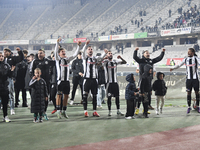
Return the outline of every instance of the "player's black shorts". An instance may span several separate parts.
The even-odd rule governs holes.
[[[119,96],[119,88],[118,83],[107,83],[107,97],[111,97],[109,96],[115,97]]]
[[[84,79],[83,84],[83,93],[86,93],[84,92],[89,93],[90,89],[92,91],[90,92],[94,95],[98,94],[97,93],[97,89],[98,87],[97,80],[96,79]]]
[[[58,92],[56,93],[61,94],[67,94],[67,96],[70,92],[70,85],[69,81],[61,81],[61,82],[58,86]]]
[[[199,80],[197,79],[187,79],[186,82],[186,90],[188,91],[192,91],[192,88],[194,88],[194,91],[199,91]]]

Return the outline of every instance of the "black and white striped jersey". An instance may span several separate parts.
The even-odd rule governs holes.
[[[59,85],[61,81],[69,81],[69,67],[70,63],[69,65],[70,61],[71,61],[78,55],[79,51],[79,46],[77,46],[77,48],[74,54],[72,55],[74,56],[66,57],[67,58],[62,58],[58,55],[59,45],[60,44],[56,43],[54,54],[55,54],[56,66],[57,73],[57,77],[58,85]]]
[[[188,57],[184,58],[182,62],[174,67],[173,69],[177,69],[181,67],[181,66],[185,64],[186,66],[186,75],[187,77],[185,78],[190,79],[199,79],[198,71],[198,67],[200,63],[200,59],[196,56],[192,56],[194,57]]]
[[[105,52],[100,56],[95,56],[89,57],[89,56],[85,54],[86,46],[86,44],[83,48],[83,53],[82,57],[83,61],[84,73],[84,78],[97,79],[98,77],[98,73],[96,64],[102,60],[105,56],[106,55]]]
[[[114,60],[110,61],[108,60],[104,60],[103,63],[104,68],[105,72],[105,77],[106,83],[117,83],[117,65],[122,63],[122,60]]]

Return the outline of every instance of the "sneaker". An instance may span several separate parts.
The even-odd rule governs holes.
[[[148,114],[152,114],[148,111],[147,112]],[[144,108],[142,112],[144,113]]]
[[[88,112],[86,112],[84,113],[85,117],[89,117],[89,116]]]
[[[57,114],[58,119],[61,119],[61,112],[59,111],[56,112]]]
[[[93,116],[97,117],[101,117],[100,116],[97,112],[93,112]]]
[[[50,113],[53,114],[58,111],[55,109]]]
[[[69,104],[72,105],[73,105],[74,101],[71,100]]]
[[[119,115],[124,116],[124,115],[121,111],[117,111],[117,115]]]
[[[132,119],[135,119],[134,115],[133,117],[132,115]]]
[[[38,123],[38,121],[37,117],[34,117],[33,121],[34,123]]]
[[[150,110],[154,110],[154,108],[150,105],[148,107]]]
[[[133,118],[130,116],[124,118],[128,120],[131,119]]]
[[[102,108],[102,106],[100,105],[98,105],[97,108]]]
[[[40,117],[39,120],[40,123],[43,123],[42,117]]]
[[[135,112],[136,115],[140,114],[139,113],[139,109],[137,108]]]
[[[15,113],[14,109],[11,109],[11,113],[9,114],[14,115],[15,115]]]
[[[9,116],[5,116],[5,118],[3,118],[3,122],[7,122],[7,123],[12,121],[7,117]]]
[[[109,111],[108,116],[111,116],[112,115],[111,111]]]
[[[49,119],[46,113],[43,114],[43,115],[45,119],[45,120],[49,120]]]
[[[200,107],[198,105],[197,109],[197,112],[200,113]]]
[[[156,109],[156,115],[159,115],[159,109]]]
[[[187,112],[187,114],[189,114],[191,110],[191,107],[188,107]]]
[[[67,119],[69,118],[66,113],[66,111],[65,111],[61,113],[62,116]]]
[[[160,114],[162,114],[162,108],[160,108]]]

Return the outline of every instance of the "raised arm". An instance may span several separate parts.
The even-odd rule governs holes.
[[[90,42],[90,40],[87,40],[85,45],[83,46],[82,51],[82,58],[85,59],[86,59],[86,54],[85,53],[86,47]]]
[[[15,65],[23,60],[24,58],[23,52],[21,51],[19,47],[16,48],[16,49],[18,52],[18,56],[13,56],[13,61],[14,61],[13,65]]]
[[[142,63],[143,60],[137,56],[137,53],[139,49],[137,46],[136,48],[133,55],[133,59],[138,63]]]
[[[127,63],[120,55],[116,58],[119,59],[121,59],[121,61],[118,61],[118,64],[126,64]]]
[[[59,38],[56,43],[55,49],[54,52],[55,60],[60,60],[60,58],[58,54],[59,46],[59,42],[62,40]]]
[[[152,60],[153,65],[154,64],[162,60],[164,56],[165,52],[165,51],[164,47],[160,55],[157,57],[153,59]]]
[[[68,58],[68,60],[69,62],[75,58],[75,56],[76,58],[79,52],[81,50],[79,49],[81,45],[81,41],[78,41],[77,46],[77,48],[74,54]]]

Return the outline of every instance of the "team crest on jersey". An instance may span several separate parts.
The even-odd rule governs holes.
[[[60,66],[64,67],[68,67],[69,65],[60,64]]]
[[[6,64],[4,67],[6,70],[8,68]]]
[[[48,61],[45,61],[45,64],[48,64]]]

